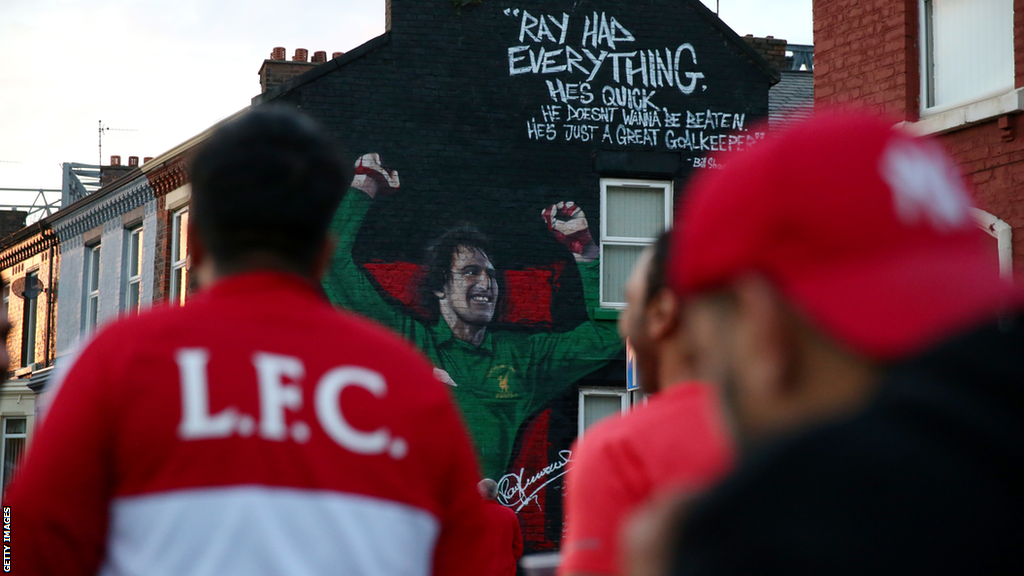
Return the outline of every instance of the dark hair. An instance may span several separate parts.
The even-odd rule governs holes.
[[[665,273],[671,245],[671,230],[663,231],[652,246],[653,250],[648,269],[645,302],[650,301],[660,290],[666,286],[665,279]]]
[[[219,266],[230,268],[252,253],[265,253],[276,257],[301,272],[310,271],[326,236],[329,224],[353,176],[351,165],[334,142],[309,118],[295,111],[281,107],[265,107],[250,112],[218,129],[201,147],[191,164],[192,201],[194,225],[211,256]]]
[[[467,223],[462,223],[448,230],[432,242],[425,251],[424,266],[424,275],[419,287],[419,304],[433,320],[439,313],[438,299],[434,293],[443,291],[451,276],[451,268],[453,256],[460,246],[479,249],[490,257],[489,238],[472,225]]]

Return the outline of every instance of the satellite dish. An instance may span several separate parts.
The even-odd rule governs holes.
[[[17,279],[12,283],[11,290],[14,295],[23,299],[33,299],[46,290],[37,276],[26,276]]]

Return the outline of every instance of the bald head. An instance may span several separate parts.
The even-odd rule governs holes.
[[[492,479],[487,478],[480,481],[477,486],[479,492],[482,498],[489,500],[494,500],[497,495],[497,483]]]

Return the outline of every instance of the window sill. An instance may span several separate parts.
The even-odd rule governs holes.
[[[1007,114],[1018,113],[1024,111],[1024,88],[1012,90],[1006,93],[963,105],[958,107],[924,116],[916,122],[902,122],[898,124],[909,129],[916,134],[921,135],[941,134],[982,122],[991,120]]]
[[[617,321],[621,311],[620,309],[602,308],[591,308],[592,316],[595,320],[610,320]]]

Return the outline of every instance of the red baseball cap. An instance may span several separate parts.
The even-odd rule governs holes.
[[[934,140],[916,138],[881,119],[858,114],[824,114],[768,137],[750,150],[723,156],[720,170],[706,170],[691,183],[677,215],[668,280],[680,294],[691,295],[722,288],[739,275],[754,272],[769,278],[783,295],[819,329],[854,351],[878,360],[901,358],[1024,301],[995,268],[993,247],[972,219],[970,197],[956,168]]]

